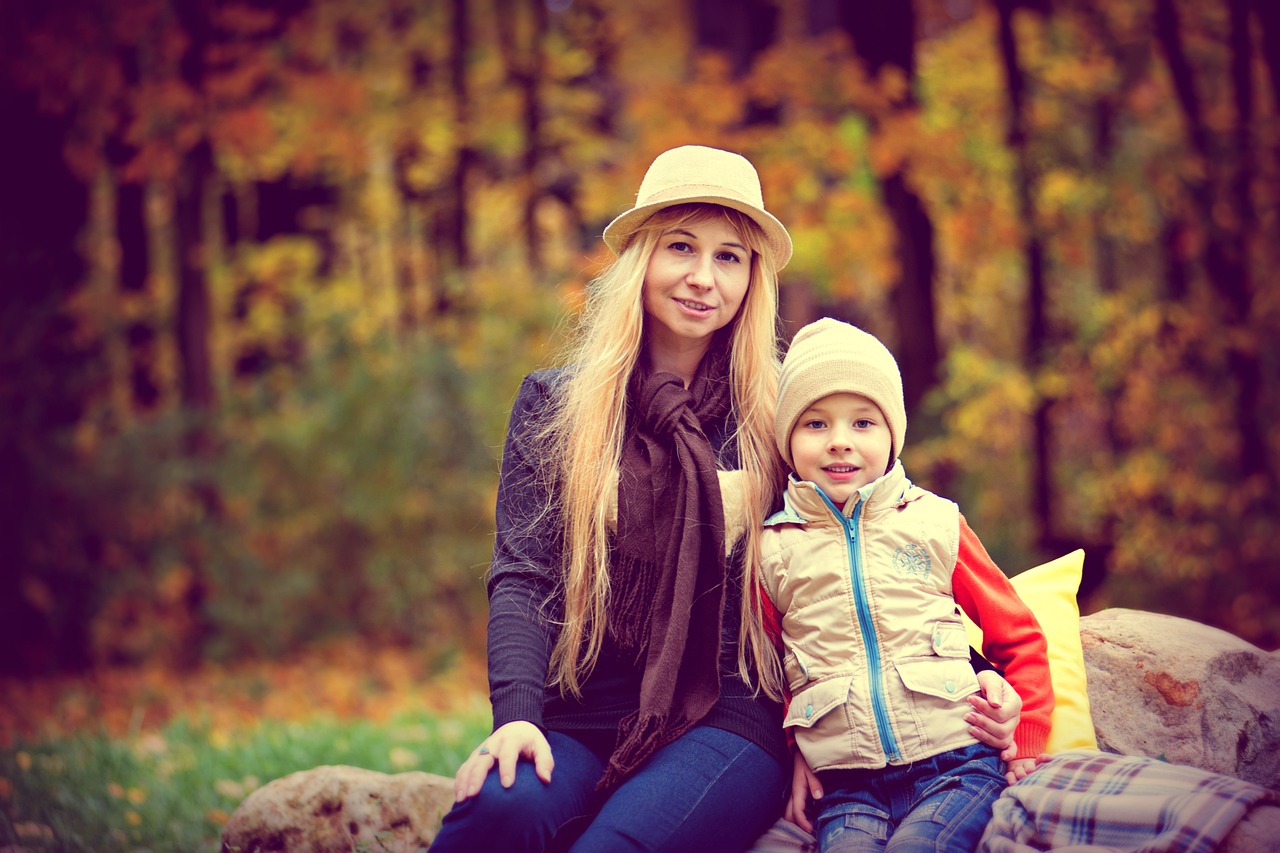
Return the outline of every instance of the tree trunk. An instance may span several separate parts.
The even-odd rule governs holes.
[[[533,3],[528,5],[527,38],[521,39],[521,17],[518,7],[509,0],[499,0],[497,19],[497,33],[500,49],[506,58],[508,78],[521,93],[521,119],[524,141],[521,163],[520,183],[524,187],[521,228],[529,265],[535,274],[543,269],[543,254],[537,224],[537,210],[544,193],[542,176],[543,138],[543,123],[542,84],[545,73],[544,42],[548,24],[545,3]]]
[[[1252,9],[1259,23],[1263,49],[1262,53],[1266,64],[1273,102],[1276,109],[1280,111],[1280,5],[1273,0],[1252,0]]]
[[[467,269],[471,262],[468,215],[468,186],[476,159],[476,152],[471,137],[471,124],[469,82],[467,70],[468,58],[472,49],[472,29],[467,0],[452,0],[452,34],[450,60],[450,73],[455,121],[459,138],[446,217],[452,268],[459,271]],[[437,313],[446,313],[451,306],[447,288],[442,286],[437,290],[435,309]]]
[[[1012,19],[1020,5],[1018,0],[997,0],[998,20],[998,45],[1005,78],[1008,106],[1007,143],[1014,153],[1017,208],[1024,230],[1022,241],[1027,283],[1024,358],[1024,367],[1034,382],[1046,364],[1046,354],[1052,344],[1046,311],[1047,293],[1045,270],[1045,250],[1035,203],[1037,176],[1031,156],[1025,116],[1026,82],[1020,63]],[[1051,400],[1039,393],[1032,413],[1031,496],[1038,543],[1042,546],[1054,537],[1055,498],[1052,477]]]
[[[749,72],[757,56],[775,42],[778,28],[779,4],[770,0],[698,0],[693,5],[696,44],[701,48],[718,51],[728,58],[735,79],[741,78]],[[779,123],[780,113],[778,105],[764,106],[753,99],[748,101],[742,124],[747,127]]]
[[[1173,0],[1157,0],[1154,19],[1156,38],[1165,57],[1190,144],[1200,164],[1203,177],[1189,176],[1187,187],[1199,225],[1205,236],[1202,263],[1209,288],[1220,296],[1218,308],[1227,333],[1234,342],[1253,337],[1250,327],[1253,295],[1246,256],[1255,222],[1248,190],[1254,178],[1250,126],[1252,119],[1251,53],[1245,0],[1230,0],[1231,83],[1236,112],[1233,138],[1225,144],[1231,149],[1225,157],[1215,147],[1210,128],[1206,124],[1191,65],[1183,47],[1178,12]],[[1273,480],[1266,430],[1261,418],[1262,370],[1255,348],[1235,342],[1228,351],[1229,379],[1221,384],[1235,389],[1233,407],[1240,438],[1237,466],[1242,478],[1260,476]]]
[[[901,168],[878,177],[881,197],[895,229],[898,264],[898,279],[892,283],[892,298],[897,334],[896,350],[902,371],[907,411],[920,413],[924,397],[939,382],[941,357],[938,339],[934,290],[936,263],[933,225],[924,204],[907,179],[906,171]],[[911,2],[880,4],[847,1],[836,9],[838,22],[851,39],[870,79],[877,80],[883,72],[897,72],[907,80],[906,93],[889,107],[889,114],[868,116],[873,135],[885,119],[914,112],[918,106],[913,90],[915,79],[915,17]]]
[[[192,497],[203,513],[201,527],[215,523],[222,515],[220,494],[212,477],[206,472],[216,448],[206,416],[212,411],[216,399],[210,341],[212,322],[208,276],[208,250],[205,231],[205,200],[214,172],[213,150],[206,128],[200,128],[195,145],[183,154],[176,203],[178,290],[175,327],[179,364],[181,398],[185,408],[196,417],[187,437],[187,451],[196,464],[196,473],[190,485]],[[204,609],[208,588],[204,547],[197,533],[186,540],[183,557],[193,574],[183,601],[188,629],[176,639],[175,662],[189,667],[199,661],[203,644],[210,631]],[[179,3],[179,18],[190,40],[182,65],[182,79],[201,100],[205,81],[204,57],[210,41],[210,8],[204,3]]]

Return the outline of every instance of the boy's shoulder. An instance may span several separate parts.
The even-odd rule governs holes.
[[[798,524],[802,525],[807,523],[807,519],[800,515],[791,504],[789,499],[784,496],[784,507],[765,519],[764,523],[766,530],[786,524]]]

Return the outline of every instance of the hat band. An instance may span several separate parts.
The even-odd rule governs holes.
[[[643,207],[656,203],[684,198],[707,197],[715,197],[729,199],[763,210],[763,198],[752,198],[719,185],[696,184],[684,184],[656,191],[643,200],[637,202],[637,207]]]

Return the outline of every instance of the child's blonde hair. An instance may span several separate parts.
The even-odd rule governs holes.
[[[776,498],[783,471],[774,449],[772,432],[780,362],[777,335],[777,273],[762,230],[749,216],[719,205],[696,203],[675,205],[657,212],[638,228],[618,258],[591,285],[573,344],[566,351],[566,375],[555,414],[537,443],[555,458],[543,469],[559,479],[559,510],[564,531],[563,614],[561,629],[551,657],[548,679],[564,693],[579,696],[583,681],[595,665],[603,642],[610,595],[608,548],[610,506],[615,498],[626,423],[628,382],[642,351],[645,320],[641,296],[647,265],[663,233],[682,225],[722,218],[754,253],[749,284],[738,314],[721,334],[729,334],[732,411],[737,425],[734,435],[749,521],[761,520]],[[738,670],[748,684],[754,671],[768,696],[781,697],[781,672],[776,650],[763,630],[759,578],[759,524],[749,524],[743,561]]]

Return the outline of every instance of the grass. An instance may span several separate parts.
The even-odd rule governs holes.
[[[442,720],[429,712],[399,716],[389,724],[318,717],[306,723],[270,721],[240,736],[231,737],[182,720],[130,742],[100,734],[18,744],[0,752],[0,778],[6,780],[3,813],[0,817],[0,847],[15,845],[34,850],[98,851],[218,851],[221,828],[242,798],[269,780],[324,764],[344,764],[390,773],[418,770],[451,776],[465,754],[488,732],[488,712],[481,708],[473,715]]]
[[[257,717],[243,695],[231,695],[203,708],[173,699],[179,688],[161,696],[152,684],[136,691],[103,691],[102,685],[64,684],[59,700],[34,732],[0,728],[0,849],[112,852],[117,851],[218,851],[223,824],[246,795],[275,778],[324,764],[343,764],[389,773],[419,770],[451,777],[464,756],[489,730],[488,702],[469,675],[413,678],[370,691],[369,667],[350,674],[348,688],[361,691],[361,699],[335,715],[314,691],[296,698],[273,716]],[[260,674],[246,680],[242,672],[230,680],[221,672],[192,695],[225,689],[228,683],[255,684],[257,706],[267,703],[271,691],[262,693]],[[341,694],[343,665],[329,670],[312,662],[302,679],[316,678],[332,691]],[[67,709],[86,706],[100,710],[99,721],[66,728]],[[148,703],[166,703],[165,721],[141,726],[148,713]],[[132,719],[122,731],[108,721]],[[13,685],[7,693],[0,688],[0,700],[9,701]],[[117,706],[133,704],[130,713]]]

